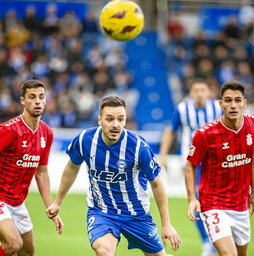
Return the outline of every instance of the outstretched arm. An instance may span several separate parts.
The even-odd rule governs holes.
[[[167,245],[166,239],[169,239],[171,244],[174,251],[178,249],[179,248],[181,243],[181,239],[177,232],[171,224],[170,221],[169,213],[168,208],[168,201],[164,187],[164,186],[159,175],[154,180],[150,182],[155,200],[160,214],[162,227],[162,239],[165,246]]]
[[[39,191],[42,199],[46,208],[48,208],[51,203],[52,203],[52,199],[50,191],[50,181],[48,173],[48,169],[47,165],[42,165],[38,167],[36,172],[35,174],[35,178],[37,185]],[[63,222],[60,217],[56,215],[54,219],[53,220],[55,223],[56,229],[59,234],[63,234],[62,233],[64,226]]]
[[[80,169],[80,165],[77,165],[73,164],[71,160],[69,160],[66,166],[62,175],[60,186],[59,188],[55,202],[47,208],[46,213],[49,218],[53,218],[57,215],[59,211],[63,200],[65,196],[71,187],[75,180]]]
[[[196,167],[188,160],[187,159],[186,164],[184,169],[185,177],[185,182],[187,193],[189,203],[188,212],[188,216],[190,220],[195,221],[199,220],[199,218],[195,217],[195,211],[200,212],[201,210],[199,201],[196,199],[195,190],[196,171]]]
[[[160,144],[159,161],[160,166],[163,167],[167,167],[167,155],[172,145],[175,133],[168,127],[166,127],[163,133],[162,138]]]

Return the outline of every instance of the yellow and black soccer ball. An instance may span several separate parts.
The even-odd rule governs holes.
[[[104,6],[101,12],[100,17],[100,25],[103,32],[106,36],[113,40],[122,41],[127,41],[132,39],[136,37],[142,31],[144,24],[144,16],[142,11],[138,4],[132,1],[124,0],[113,0]]]

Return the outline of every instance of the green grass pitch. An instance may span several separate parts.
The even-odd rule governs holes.
[[[85,195],[77,194],[68,194],[65,199],[60,214],[65,224],[64,234],[58,235],[55,230],[53,222],[46,217],[45,209],[38,193],[31,192],[26,201],[26,204],[31,216],[34,226],[36,251],[35,256],[68,256],[72,255],[79,256],[91,256],[95,255],[93,251],[90,247],[86,233],[86,209]],[[199,236],[194,225],[187,217],[187,200],[180,198],[169,198],[169,205],[172,225],[176,228],[182,239],[182,246],[177,252],[173,252],[169,243],[166,249],[168,253],[171,253],[175,256],[199,256],[201,252],[201,246]],[[116,256],[139,256],[144,255],[138,250],[127,250],[127,240],[123,236],[117,249]],[[153,199],[151,197],[151,212],[160,230],[159,215]],[[249,246],[249,255],[254,255],[254,239],[252,234],[252,239]],[[251,217],[252,231],[254,230],[254,216]]]

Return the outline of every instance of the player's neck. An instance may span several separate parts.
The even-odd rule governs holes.
[[[204,108],[206,104],[205,102],[195,102],[195,106],[198,108]]]
[[[238,130],[241,126],[243,121],[243,116],[240,117],[242,118],[234,119],[230,119],[226,117],[225,116],[224,114],[221,119],[224,125],[230,129],[234,130]]]
[[[32,116],[29,114],[25,112],[24,111],[21,115],[23,120],[26,124],[28,126],[34,131],[36,130],[39,124],[40,120],[41,117],[39,116],[36,117]]]

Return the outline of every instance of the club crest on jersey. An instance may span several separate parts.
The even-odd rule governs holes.
[[[191,145],[189,149],[189,154],[187,155],[192,156],[193,156],[196,148],[194,145]]]
[[[27,147],[27,141],[22,141],[22,148]]]
[[[125,169],[127,166],[127,164],[125,160],[120,160],[122,159],[118,160],[116,164],[119,169]]]
[[[222,149],[228,149],[229,147],[229,142],[224,142],[226,143],[223,143]]]
[[[41,147],[44,148],[46,147],[46,142],[44,137],[41,137],[40,142],[41,140]]]
[[[4,210],[3,209],[5,204],[2,202],[0,202],[0,214],[4,214]]]
[[[252,139],[252,135],[251,134],[247,134],[246,137],[246,141],[247,145],[252,145],[253,143]]]

